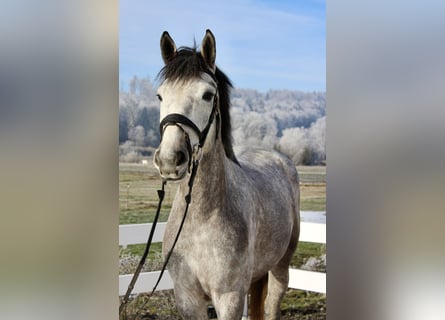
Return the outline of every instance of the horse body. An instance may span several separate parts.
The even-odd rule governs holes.
[[[180,236],[169,263],[169,272],[172,276],[178,310],[184,319],[207,319],[207,302],[212,300],[220,320],[241,319],[245,295],[251,290],[251,316],[255,319],[279,319],[281,298],[287,288],[289,264],[297,245],[299,233],[299,198],[298,175],[294,165],[286,158],[278,153],[259,150],[243,150],[235,156],[224,135],[224,115],[220,101],[225,99],[218,80],[218,92],[212,92],[212,79],[205,73],[191,82],[165,81],[159,90],[162,94],[161,117],[173,112],[190,117],[200,129],[204,127],[211,103],[205,99],[208,92],[214,93],[214,101],[219,97],[217,118],[211,126],[199,155],[187,154],[185,144],[197,145],[197,136],[186,126],[175,123],[163,128],[165,137],[155,155],[155,164],[165,178],[179,180],[179,187],[169,217],[163,243],[164,256],[170,250],[182,219],[185,205],[184,199],[189,189],[186,170],[189,157],[199,156],[200,160],[194,182],[189,212]],[[201,52],[209,69],[215,72],[216,68],[212,63],[211,50],[205,45],[214,45],[214,38],[208,30]],[[170,37],[165,35],[161,39],[164,61],[168,62],[175,56],[169,51],[177,51]],[[178,87],[194,87],[186,98]],[[196,107],[194,100],[202,96],[205,101],[200,101],[201,107]],[[176,98],[164,99],[165,94],[177,94]],[[198,111],[207,109],[204,116],[194,116]],[[262,306],[267,291],[265,310]]]

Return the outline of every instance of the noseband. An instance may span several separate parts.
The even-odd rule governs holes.
[[[162,142],[164,132],[167,127],[171,125],[175,125],[182,130],[185,136],[187,145],[187,149],[189,153],[189,169],[190,167],[190,162],[193,154],[198,151],[203,147],[207,137],[209,131],[212,124],[214,120],[215,116],[219,119],[219,114],[218,114],[217,110],[218,98],[218,90],[213,98],[213,106],[206,125],[202,131],[198,128],[196,124],[184,115],[176,113],[169,114],[165,117],[164,117],[160,123],[160,131],[161,137],[160,141]],[[192,147],[188,133],[184,129],[181,125],[184,125],[193,130],[199,139],[198,145]],[[219,128],[217,127],[217,134],[216,139],[218,136]],[[217,126],[219,126],[219,120],[217,121]]]

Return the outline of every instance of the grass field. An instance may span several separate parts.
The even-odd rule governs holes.
[[[161,183],[157,172],[149,160],[149,165],[133,164],[119,164],[119,192],[120,214],[120,224],[141,223],[152,222],[157,204],[158,200],[156,190],[160,188]],[[326,193],[326,167],[297,166],[300,176],[301,198],[301,210],[320,211],[325,211]],[[166,185],[166,193],[160,221],[166,221],[170,210],[177,186],[173,183]]]
[[[119,188],[120,224],[144,223],[152,222],[158,201],[156,190],[160,188],[161,183],[157,172],[149,160],[149,165],[133,164],[119,164]],[[326,295],[290,289],[287,293],[282,304],[282,319],[305,319],[317,320],[326,318]],[[326,167],[298,166],[300,178],[301,202],[301,210],[310,211],[326,211]],[[129,307],[129,319],[180,319],[174,307],[174,297],[171,291],[157,293],[149,303],[144,304],[147,295],[142,294],[133,300]],[[311,257],[319,257],[326,253],[326,245],[301,242],[292,262],[292,267],[300,267]],[[131,245],[120,250],[121,268],[120,273],[133,273],[139,257],[144,250],[145,245]],[[167,221],[168,216],[177,186],[173,184],[167,184],[166,193],[161,212],[160,221]],[[161,244],[153,244],[152,249],[148,258],[146,270],[159,270],[161,258]],[[125,260],[126,264],[121,263]]]

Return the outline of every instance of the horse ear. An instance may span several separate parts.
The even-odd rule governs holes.
[[[205,62],[210,69],[211,69],[214,73],[216,68],[215,64],[216,56],[216,43],[215,38],[211,31],[207,28],[201,47],[201,54],[204,59]]]
[[[167,31],[164,31],[161,37],[160,44],[162,56],[163,60],[166,65],[168,63],[175,57],[176,53],[176,46],[173,40]]]

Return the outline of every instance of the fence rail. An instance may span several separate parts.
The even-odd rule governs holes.
[[[289,288],[311,291],[321,293],[326,293],[326,274],[318,272],[289,268]],[[123,246],[146,243],[147,238],[151,227],[151,223],[145,223],[143,224],[131,224],[119,226],[119,245]],[[326,224],[302,221],[300,233],[300,241],[304,242],[321,243],[326,243]],[[160,271],[154,271],[152,272],[145,272],[141,273],[137,282],[133,290],[133,293],[151,292],[158,277]],[[124,295],[133,274],[119,275],[119,294]],[[166,270],[157,290],[164,290],[173,289],[173,281]],[[163,235],[166,227],[166,223],[158,223],[152,242],[162,242]],[[304,216],[306,212],[302,211],[302,216],[304,221]]]

